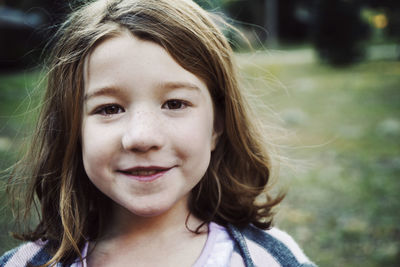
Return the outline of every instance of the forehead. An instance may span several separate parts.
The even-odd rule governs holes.
[[[171,83],[176,82],[193,84],[203,90],[208,90],[206,85],[201,79],[178,64],[163,47],[154,42],[143,40],[131,34],[130,32],[124,31],[118,35],[108,38],[96,45],[92,51],[85,60],[85,69],[84,73],[85,89],[87,93],[98,88],[114,86],[121,87],[129,87],[133,85],[139,87],[145,88],[150,86],[150,83]]]

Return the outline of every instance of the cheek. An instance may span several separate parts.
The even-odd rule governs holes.
[[[115,152],[116,147],[119,147],[116,143],[116,137],[111,135],[112,133],[104,131],[104,129],[98,129],[89,124],[83,124],[82,131],[82,155],[83,163],[85,170],[87,174],[91,179],[104,169],[109,167],[112,162],[113,156]]]
[[[175,140],[179,145],[181,156],[190,164],[186,165],[190,168],[192,168],[199,169],[197,168],[206,169],[209,163],[212,147],[212,128],[212,116],[211,119],[207,116],[198,116],[187,122],[182,124],[176,132],[182,134],[178,134],[175,136]]]
[[[178,135],[180,139],[190,147],[198,147],[200,150],[209,148],[212,142],[213,125],[212,124],[213,118],[206,113],[204,114],[198,114],[176,125],[174,132]]]

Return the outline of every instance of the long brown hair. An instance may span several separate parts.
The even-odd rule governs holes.
[[[69,263],[81,256],[80,251],[87,240],[96,240],[101,233],[106,219],[104,212],[110,201],[89,180],[83,168],[80,141],[82,105],[84,90],[84,61],[97,44],[106,39],[117,35],[126,29],[139,38],[155,42],[165,48],[180,65],[205,81],[212,97],[216,112],[216,127],[220,127],[221,133],[216,149],[212,153],[210,165],[203,179],[193,188],[189,202],[190,212],[205,223],[214,221],[222,225],[232,224],[240,227],[251,223],[263,229],[270,227],[273,215],[271,210],[283,197],[271,198],[267,190],[271,174],[271,151],[266,148],[262,133],[250,112],[241,91],[230,45],[213,20],[211,15],[190,0],[98,0],[85,5],[73,12],[59,29],[48,65],[47,89],[32,146],[20,167],[19,174],[29,178],[29,187],[26,193],[26,213],[35,204],[40,207],[39,222],[35,229],[21,236],[26,240],[35,240],[41,238],[52,242],[54,251],[50,263],[58,262]],[[257,201],[260,195],[264,195],[264,201]]]

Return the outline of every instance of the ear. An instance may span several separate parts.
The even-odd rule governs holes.
[[[213,131],[212,138],[211,151],[214,151],[218,143],[219,139],[223,132],[223,121],[218,115],[216,116],[215,117]]]

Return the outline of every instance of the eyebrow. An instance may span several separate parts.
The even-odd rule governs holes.
[[[200,90],[198,86],[192,83],[188,82],[162,82],[164,83],[160,83],[159,86],[160,88],[171,89],[177,89],[184,88],[196,90]]]
[[[92,98],[100,96],[111,95],[118,96],[124,94],[119,89],[112,87],[102,87],[104,88],[97,89],[92,93],[85,94],[84,99],[84,101],[87,101]]]
[[[92,98],[100,96],[105,96],[109,95],[114,96],[118,96],[123,95],[122,91],[116,88],[112,87],[102,87],[104,88],[97,89],[92,93],[85,94],[84,99],[84,101],[87,101]],[[200,88],[196,85],[192,83],[188,82],[163,82],[158,84],[158,87],[161,88],[169,90],[180,89],[182,88],[194,90],[200,90]]]

